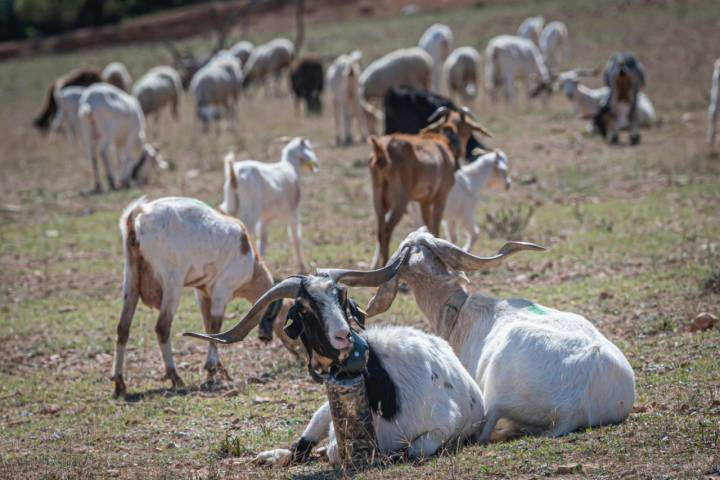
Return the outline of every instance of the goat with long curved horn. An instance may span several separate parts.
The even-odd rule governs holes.
[[[349,286],[360,286],[375,287],[381,285],[394,277],[406,259],[410,249],[407,247],[400,251],[396,258],[388,263],[385,267],[375,270],[365,271],[361,270],[339,269],[318,269],[318,274],[327,274],[335,282],[341,282]]]
[[[537,251],[544,251],[544,247],[528,242],[522,242],[512,241],[505,243],[496,255],[488,257],[479,257],[467,252],[447,241],[435,238],[433,242],[427,242],[432,251],[436,254],[447,264],[454,269],[465,271],[472,271],[494,267],[507,257],[515,253],[526,250]]]

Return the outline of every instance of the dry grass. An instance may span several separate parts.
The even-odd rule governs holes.
[[[577,477],[618,478],[698,478],[718,472],[720,402],[718,330],[688,335],[683,327],[701,310],[718,314],[718,292],[701,288],[720,262],[720,161],[704,144],[705,112],[713,54],[709,40],[716,37],[720,6],[715,1],[589,2],[525,1],[399,17],[320,25],[309,31],[308,47],[326,55],[362,46],[366,62],[393,47],[414,43],[426,25],[438,20],[452,25],[458,43],[482,47],[491,35],[514,30],[524,16],[538,12],[567,21],[572,37],[574,65],[589,67],[603,62],[612,51],[631,47],[648,67],[648,93],[664,122],[659,129],[645,132],[640,148],[611,147],[583,134],[584,123],[573,118],[565,98],[554,98],[547,107],[522,101],[517,107],[492,106],[480,99],[473,109],[496,135],[491,144],[506,151],[515,177],[536,177],[536,182],[489,194],[477,218],[522,204],[536,207],[522,238],[548,246],[548,252],[511,260],[506,267],[473,277],[473,288],[497,295],[530,297],[542,303],[586,315],[625,352],[637,374],[637,409],[624,424],[575,433],[558,439],[524,438],[508,443],[467,447],[458,453],[366,472],[366,478],[454,478],[555,476],[566,470]],[[119,314],[122,259],[116,220],[123,206],[142,192],[136,190],[87,197],[79,193],[92,187],[85,152],[61,139],[41,139],[29,126],[49,79],[79,64],[101,65],[113,59],[125,61],[135,75],[169,59],[158,45],[98,50],[0,64],[0,132],[0,286],[0,476],[7,478],[173,478],[338,477],[322,459],[285,471],[258,470],[247,462],[258,451],[288,444],[299,435],[324,393],[277,343],[268,349],[254,339],[221,352],[236,381],[227,391],[205,392],[195,388],[181,394],[166,392],[153,330],[155,313],[139,307],[132,329],[128,357],[128,388],[135,394],[129,402],[111,400],[110,372],[115,326]],[[176,168],[142,191],[149,195],[192,195],[214,205],[221,201],[222,155],[229,149],[257,159],[277,159],[281,145],[274,140],[283,135],[306,135],[316,144],[322,171],[304,178],[303,218],[304,246],[313,266],[366,266],[372,256],[374,232],[365,145],[336,149],[330,111],[312,120],[293,116],[290,99],[267,99],[258,94],[242,103],[239,127],[200,136],[187,98],[179,125],[167,119],[149,125],[149,134]],[[201,324],[192,296],[187,291],[175,322],[173,339],[179,371],[189,385],[198,386],[205,345],[178,335]],[[269,261],[275,277],[293,273],[294,262],[282,224],[271,230]],[[428,327],[411,298],[403,294],[382,321]],[[492,253],[504,239],[483,239],[476,252]],[[235,301],[228,310],[235,320],[248,306]],[[405,221],[394,235],[394,246],[412,228]],[[353,293],[362,304],[372,292],[357,288]],[[276,32],[264,32],[253,40],[265,39]]]

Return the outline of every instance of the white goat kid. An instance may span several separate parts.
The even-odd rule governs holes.
[[[368,318],[383,312],[393,303],[400,281],[407,284],[434,331],[449,342],[465,367],[477,382],[483,392],[486,410],[486,422],[479,440],[488,441],[499,419],[506,419],[518,430],[526,433],[559,436],[582,428],[622,422],[630,414],[635,398],[635,383],[633,369],[621,351],[582,316],[549,308],[524,299],[499,300],[479,293],[467,294],[467,277],[461,272],[483,270],[499,263],[510,254],[523,250],[541,250],[538,246],[521,242],[509,242],[494,257],[476,257],[445,241],[420,230],[410,234],[401,245],[391,261],[409,254],[409,260],[399,268],[394,278],[382,285],[368,306]]]
[[[529,17],[524,20],[519,27],[517,33],[518,36],[531,40],[535,45],[539,46],[539,39],[545,23],[544,17],[540,16],[535,16],[533,17]]]
[[[566,25],[562,22],[558,21],[554,21],[547,24],[540,34],[539,41],[539,47],[543,55],[546,65],[551,72],[556,73],[558,69],[568,54],[568,33]]]
[[[120,164],[120,186],[128,187],[133,180],[142,183],[148,180],[151,170],[156,167],[167,168],[166,164],[153,146],[146,142],[144,115],[138,102],[134,97],[111,85],[103,83],[98,83],[86,88],[80,99],[78,113],[83,141],[88,150],[92,165],[95,186],[94,191],[99,192],[101,187],[97,162],[98,151],[103,161],[110,189],[115,189],[116,185],[108,155],[110,148],[115,146]]]
[[[78,114],[80,99],[86,87],[70,86],[54,92],[54,96],[57,107],[57,110],[51,125],[51,132],[55,132],[62,130],[73,142],[77,141],[80,126]]]
[[[708,109],[708,132],[707,139],[710,146],[713,146],[715,142],[717,123],[720,110],[720,58],[715,61],[712,78],[711,93],[710,103]]]
[[[224,202],[219,206],[223,212],[238,217],[250,229],[257,241],[261,255],[265,255],[268,241],[268,225],[271,220],[289,220],[288,231],[300,272],[306,272],[307,268],[301,248],[301,229],[299,208],[301,196],[301,185],[300,180],[302,169],[306,168],[314,172],[318,170],[318,161],[310,141],[303,137],[296,137],[283,148],[280,162],[264,163],[252,160],[235,161],[234,153],[227,154],[225,160]]]
[[[138,100],[146,117],[153,115],[159,120],[162,109],[167,106],[170,110],[176,122],[179,118],[178,111],[180,100],[182,96],[182,86],[181,79],[178,73],[174,68],[167,66],[158,66],[153,68],[140,78],[133,87],[132,93]]]
[[[352,144],[352,122],[354,117],[358,124],[363,141],[369,136],[368,121],[360,101],[359,78],[361,70],[359,61],[362,56],[360,51],[356,50],[351,53],[341,55],[335,59],[328,69],[326,76],[328,87],[331,93],[334,112],[334,117],[337,145]]]
[[[198,305],[201,311],[206,332],[215,333],[220,332],[226,306],[232,298],[241,297],[254,302],[273,285],[272,278],[261,257],[257,254],[244,226],[240,221],[220,213],[200,201],[191,198],[169,197],[148,201],[143,197],[130,203],[121,216],[119,226],[122,234],[125,262],[123,288],[123,306],[119,324],[112,379],[115,383],[115,395],[126,394],[126,386],[123,377],[125,351],[132,319],[139,299],[146,305],[161,311],[155,328],[166,372],[166,378],[172,381],[173,388],[181,387],[183,383],[176,371],[170,339],[171,324],[180,302],[183,287],[194,287]],[[210,344],[205,365],[210,383],[220,373],[227,377],[214,344]]]
[[[477,76],[480,60],[480,56],[476,49],[468,46],[456,48],[448,57],[443,67],[443,71],[449,95],[452,100],[457,94],[465,105],[473,101],[477,95],[478,85]]]
[[[425,31],[419,40],[418,46],[426,51],[432,59],[432,90],[437,93],[441,93],[442,69],[445,62],[453,48],[453,35],[452,31],[447,25],[439,24],[433,24]]]
[[[532,41],[522,37],[507,35],[501,35],[490,39],[485,51],[485,86],[492,101],[497,100],[497,89],[502,87],[507,101],[514,103],[515,81],[520,81],[526,84],[529,97],[534,97],[544,90],[550,91],[550,75],[538,48]]]

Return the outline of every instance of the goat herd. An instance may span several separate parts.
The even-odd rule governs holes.
[[[119,219],[125,259],[122,306],[113,369],[116,396],[125,394],[124,359],[129,330],[138,300],[160,312],[155,328],[167,376],[175,389],[183,385],[173,359],[169,330],[184,287],[194,287],[206,334],[190,334],[210,340],[205,367],[209,384],[228,378],[215,344],[241,341],[258,325],[261,340],[278,336],[291,352],[305,359],[312,378],[321,381],[332,365],[345,360],[353,348],[353,336],[359,331],[369,345],[369,360],[364,375],[379,451],[388,454],[402,452],[411,458],[432,455],[444,446],[468,441],[489,442],[500,418],[508,422],[504,433],[560,435],[582,428],[621,422],[630,414],[635,398],[635,375],[624,354],[584,317],[519,299],[501,300],[468,291],[465,272],[487,269],[517,252],[543,250],[539,245],[508,241],[495,256],[479,257],[469,253],[479,233],[473,215],[481,187],[492,178],[510,187],[507,156],[500,150],[487,151],[475,135],[491,135],[463,105],[476,98],[480,54],[470,46],[452,50],[453,32],[445,25],[433,25],[420,37],[419,46],[393,51],[360,70],[360,51],[338,56],[324,75],[319,57],[306,56],[294,62],[294,45],[282,38],[254,48],[248,41],[218,52],[192,71],[165,66],[154,67],[133,85],[125,65],[113,62],[102,71],[77,70],[52,82],[46,108],[35,124],[80,137],[92,161],[95,191],[102,190],[96,157],[102,158],[110,189],[144,182],[152,168],[166,165],[145,136],[145,117],[169,109],[176,119],[183,87],[189,87],[203,128],[221,117],[233,121],[242,89],[274,77],[276,94],[284,71],[289,70],[294,96],[305,101],[308,113],[320,111],[323,83],[330,88],[338,145],[351,143],[353,120],[371,147],[369,166],[377,224],[377,246],[372,271],[323,269],[310,276],[300,243],[300,178],[303,170],[316,171],[319,162],[309,139],[296,137],[284,147],[280,162],[237,161],[231,153],[225,159],[224,200],[218,211],[196,199],[173,197],[133,201]],[[644,85],[644,68],[632,54],[613,54],[604,71],[605,87],[593,90],[578,83],[583,69],[555,73],[566,57],[569,37],[564,23],[533,16],[522,23],[517,35],[501,35],[490,40],[485,51],[485,89],[494,102],[500,90],[511,102],[516,81],[525,81],[529,96],[546,96],[556,85],[563,91],[581,117],[592,120],[591,129],[616,143],[621,129],[629,129],[631,145],[640,142],[639,125],[652,125],[656,116],[649,98],[640,92]],[[329,436],[326,452],[331,464],[340,462],[328,403],[317,411],[297,442],[289,448],[259,453],[257,463],[283,465],[302,461]],[[398,326],[365,328],[365,320],[390,309],[401,282],[405,282],[435,334]],[[268,222],[285,220],[300,273],[275,284],[263,259],[268,243]],[[409,208],[428,227],[411,233],[392,254],[389,249],[392,231]],[[255,303],[238,324],[220,334],[226,304],[237,296]],[[365,313],[350,297],[345,286],[377,287]],[[714,71],[709,139],[712,143],[719,99],[720,61]],[[462,223],[470,235],[463,248],[456,246],[455,223]],[[108,154],[116,148],[120,175],[116,182]],[[437,237],[443,219],[447,222],[452,243]],[[385,120],[385,136],[375,136],[378,121]],[[439,95],[444,83],[450,99]]]

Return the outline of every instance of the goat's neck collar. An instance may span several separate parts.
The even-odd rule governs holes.
[[[437,325],[437,331],[438,335],[447,340],[451,335],[457,324],[458,317],[469,295],[464,289],[458,289],[451,294],[442,306],[438,314]]]

